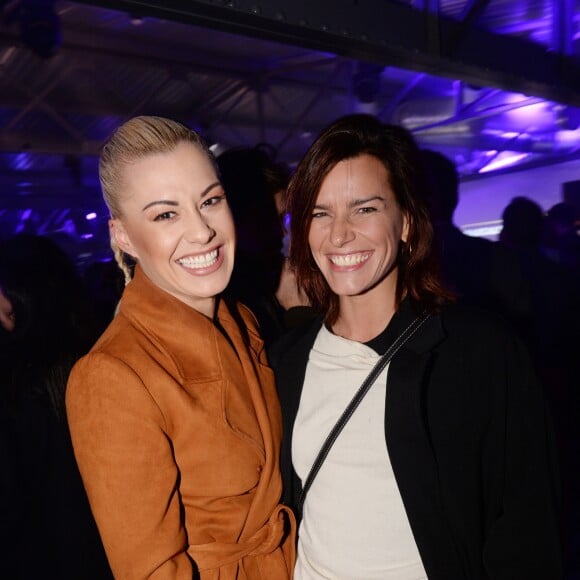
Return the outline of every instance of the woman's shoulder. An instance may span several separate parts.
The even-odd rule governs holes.
[[[465,335],[484,338],[484,337],[511,338],[516,336],[516,333],[510,322],[497,313],[493,311],[459,303],[448,304],[440,313],[441,320],[446,333],[451,334]]]
[[[123,311],[119,311],[94,344],[88,354],[102,353],[100,354],[108,354],[122,359],[133,352],[141,352],[151,341],[159,342],[160,338],[154,339],[160,334],[160,330],[145,323],[136,324],[135,320],[128,316],[127,317]]]
[[[139,337],[140,332],[129,323],[121,314],[117,314],[92,347],[86,354],[78,359],[73,367],[69,378],[67,392],[72,384],[87,384],[93,380],[102,381],[105,377],[116,376],[137,375],[135,360],[144,360],[143,353],[143,340]]]
[[[459,357],[463,360],[482,361],[491,368],[495,365],[504,365],[507,359],[514,361],[524,361],[530,357],[524,339],[511,323],[496,312],[459,304],[454,304],[442,310],[440,316],[442,330],[445,338],[438,347],[440,354],[448,354],[443,359],[448,360]]]

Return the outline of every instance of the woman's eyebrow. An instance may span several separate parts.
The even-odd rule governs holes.
[[[349,203],[349,207],[356,207],[374,201],[384,201],[384,197],[380,195],[377,195],[366,198],[362,198],[353,200]]]
[[[211,190],[217,186],[221,186],[222,185],[221,182],[217,181],[211,184],[203,190],[200,196],[200,198],[204,198]]]
[[[171,200],[157,200],[149,203],[141,209],[144,211],[153,206],[158,205],[165,205],[176,206],[179,204],[175,201]]]
[[[348,203],[349,208],[357,207],[373,201],[385,201],[384,197],[380,195],[377,195],[366,198],[362,198],[353,200]],[[317,203],[313,207],[313,209],[319,209],[324,210],[328,209],[331,205]]]
[[[142,212],[153,206],[158,205],[162,205],[179,206],[178,202],[171,200],[166,200],[162,199],[160,200],[156,200],[149,203],[142,208]],[[213,183],[208,186],[202,191],[200,195],[200,199],[202,199],[213,189],[217,186],[221,186],[221,183],[219,181]]]

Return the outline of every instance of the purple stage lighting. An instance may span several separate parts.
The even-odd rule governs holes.
[[[479,170],[479,173],[485,173],[501,169],[507,167],[511,166],[526,158],[530,154],[524,153],[503,152],[498,154],[495,158]]]

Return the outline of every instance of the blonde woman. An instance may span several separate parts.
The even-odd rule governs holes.
[[[210,152],[196,133],[176,122],[158,117],[135,117],[118,128],[103,148],[99,169],[103,194],[111,214],[110,227],[112,248],[128,280],[117,315],[90,353],[75,365],[67,389],[67,412],[75,453],[92,508],[113,571],[116,578],[288,579],[293,566],[294,526],[291,514],[280,504],[281,482],[278,466],[281,419],[271,371],[266,365],[262,343],[248,309],[225,304],[220,295],[228,283],[233,267],[235,235],[231,213]],[[136,262],[133,276],[125,262],[128,255]]]

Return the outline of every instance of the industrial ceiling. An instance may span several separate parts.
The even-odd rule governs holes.
[[[439,150],[455,161],[465,181],[509,166],[518,169],[580,158],[580,0],[319,0],[192,0],[59,2],[51,0],[0,0],[0,235],[31,230],[49,234],[62,233],[74,241],[74,252],[88,260],[106,256],[106,221],[96,175],[96,159],[103,140],[124,120],[138,114],[159,114],[178,119],[200,131],[219,150],[238,145],[272,144],[279,160],[294,166],[318,132],[328,123],[347,112],[367,111],[411,129],[422,146]]]

